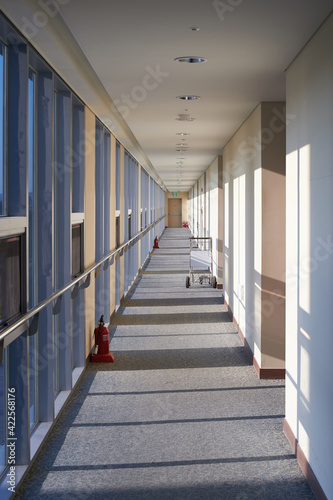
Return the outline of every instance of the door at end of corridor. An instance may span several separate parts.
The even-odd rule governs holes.
[[[182,227],[182,199],[180,198],[169,198],[168,201],[168,227],[171,228],[178,228]]]

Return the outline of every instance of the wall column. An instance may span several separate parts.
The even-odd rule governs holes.
[[[124,195],[125,181],[124,175],[125,167],[125,152],[124,147],[120,144],[120,245],[124,244],[125,233],[125,229],[124,224],[127,223],[127,214],[125,214],[125,193]],[[124,253],[120,258],[120,301],[124,296],[125,287],[124,289],[125,282],[125,266]]]
[[[223,215],[223,178],[223,157],[219,155],[218,160],[218,211],[217,220],[218,224],[217,247],[217,288],[223,288]]]
[[[110,246],[111,250],[114,250],[116,246],[116,219],[115,215],[116,211],[116,141],[115,137],[111,133],[111,163],[110,167],[111,171],[110,180]],[[115,259],[110,268],[110,311],[111,317],[115,310],[116,304],[116,297],[115,293],[116,287],[116,273],[115,275],[116,266]]]
[[[95,263],[95,171],[95,130],[96,122],[95,115],[85,106],[85,155],[85,219],[84,242],[84,265],[86,270]],[[86,343],[85,355],[87,359],[94,344],[95,312],[95,273],[90,273],[90,286],[85,291],[85,321]]]

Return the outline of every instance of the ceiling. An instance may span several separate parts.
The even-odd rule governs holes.
[[[156,180],[163,187],[171,191],[188,191],[212,162],[235,132],[260,101],[285,101],[285,70],[306,43],[333,9],[333,0],[127,0],[123,2],[106,0],[0,0],[0,7],[15,24],[24,30],[31,42],[93,111],[100,117],[122,143]],[[196,64],[174,61],[181,56],[198,56],[208,59],[204,63]],[[176,98],[182,95],[194,95],[202,98],[190,102]]]

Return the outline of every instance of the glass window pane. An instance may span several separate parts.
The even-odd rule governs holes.
[[[29,70],[28,91],[28,193],[29,197],[28,201],[29,229],[29,310],[37,305],[37,261],[36,257],[37,253],[36,249],[37,245],[37,233],[36,229],[37,223],[36,170],[36,74],[31,70]],[[29,384],[30,418],[30,427],[31,429],[37,424],[37,334],[29,337]]]
[[[72,171],[72,212],[84,212],[84,109],[80,106],[73,106],[72,131]]]
[[[54,139],[53,137],[54,145],[54,159],[53,157],[54,165],[53,175],[54,183],[54,204],[53,208],[54,218],[54,242],[53,255],[54,255],[53,262],[53,277],[54,291],[58,290],[58,272],[57,249],[58,219],[57,220],[58,206],[58,175],[57,171],[58,163],[58,150],[59,146],[58,133],[59,122],[58,105],[58,93],[54,91]],[[54,358],[54,396],[58,395],[59,389],[59,328],[58,317],[56,314],[53,318],[53,336]]]
[[[3,361],[0,366],[0,476],[6,467],[6,449],[5,445],[6,435],[6,407],[7,409],[6,402],[7,391],[6,372],[7,365],[6,360],[6,350],[4,350],[3,357],[4,357]]]
[[[116,146],[116,210],[120,210],[120,145],[117,141]]]
[[[83,266],[82,259],[82,253],[81,228],[81,224],[72,227],[72,277],[75,277],[82,273]]]
[[[21,247],[20,236],[0,240],[0,327],[21,313],[21,258],[20,247]]]
[[[6,126],[5,128],[6,106],[6,48],[4,44],[0,41],[0,216],[6,215],[6,167],[5,134]]]

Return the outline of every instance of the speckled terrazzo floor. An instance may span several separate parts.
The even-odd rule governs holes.
[[[259,381],[235,330],[226,313],[221,291],[198,285],[185,289],[185,279],[189,264],[189,231],[168,229],[164,232],[159,249],[152,254],[143,273],[139,277],[117,314],[111,327],[111,348],[115,356],[115,364],[90,365],[19,492],[16,498],[49,500],[58,499],[164,500],[229,499],[246,500],[315,499],[281,430],[284,411],[284,381]]]

